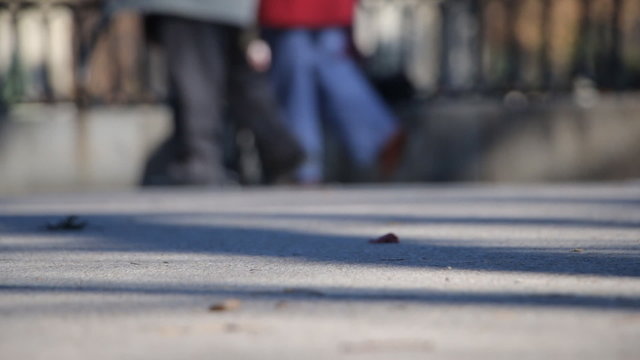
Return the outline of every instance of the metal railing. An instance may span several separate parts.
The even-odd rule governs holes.
[[[102,24],[101,2],[93,0],[0,0],[0,96],[6,102],[63,102],[67,101],[89,103],[134,103],[154,100],[153,87],[149,82],[149,74],[154,68],[150,66],[148,46],[144,40],[142,21],[138,16],[131,14],[118,17],[108,24]]]
[[[444,96],[469,93],[492,94],[518,90],[527,92],[568,91],[578,77],[589,79],[599,88],[617,91],[636,90],[640,87],[640,2],[636,0],[362,0],[359,4],[354,32],[356,43],[363,54],[365,68],[374,79],[405,78],[417,92]],[[103,31],[95,32],[100,23],[100,1],[89,0],[0,0],[0,98],[9,103],[37,101],[78,101],[88,103],[123,103],[155,101],[164,97],[162,57],[145,41],[143,21],[133,14],[116,17]],[[82,67],[83,59],[87,59],[88,67]]]
[[[598,88],[618,91],[640,89],[640,3],[636,0],[364,0],[359,5],[359,23],[356,27],[356,42],[368,57],[367,68],[373,76],[381,79],[404,76],[417,88],[428,93],[449,94],[473,92],[480,93],[503,93],[510,90],[531,91],[565,91],[571,89],[578,78],[589,78]]]

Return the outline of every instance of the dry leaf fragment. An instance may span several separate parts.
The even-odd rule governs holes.
[[[399,238],[393,233],[388,233],[376,239],[373,239],[369,240],[369,243],[376,244],[382,244],[399,243]]]
[[[71,215],[55,223],[50,223],[46,225],[46,229],[54,231],[61,230],[82,230],[87,226],[87,222],[79,220],[77,216]]]
[[[283,309],[289,306],[287,301],[281,300],[276,303],[274,307],[277,309]]]
[[[241,301],[237,299],[227,299],[223,301],[218,303],[213,304],[209,307],[209,311],[214,312],[227,311],[231,311],[235,310],[239,308],[241,304]]]

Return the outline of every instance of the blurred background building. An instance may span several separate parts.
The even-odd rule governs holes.
[[[640,53],[640,0],[363,0],[359,3],[353,37],[364,70],[401,118],[411,137],[395,181],[541,181],[623,179],[640,177]],[[122,14],[106,25],[101,22],[101,3],[89,0],[0,0],[0,115],[0,194],[126,187],[138,185],[147,157],[170,132],[169,110],[163,103],[166,96],[165,71],[162,53],[146,39],[143,21],[134,14]],[[229,129],[228,161],[246,183],[257,183],[255,156],[250,134],[241,129]],[[337,142],[329,136],[328,177],[336,182],[361,179],[339,155]]]

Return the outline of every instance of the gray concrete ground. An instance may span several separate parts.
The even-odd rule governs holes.
[[[580,105],[579,99],[563,96],[529,102],[524,97],[513,107],[496,98],[450,99],[404,104],[396,109],[410,136],[395,181],[457,181],[461,180],[510,182],[567,181],[575,179],[612,180],[640,177],[640,93],[623,94],[595,94],[589,106]],[[96,191],[132,189],[140,183],[145,165],[150,156],[171,132],[171,115],[168,107],[159,105],[111,106],[95,106],[79,113],[72,103],[44,104],[13,104],[8,117],[0,120],[0,196],[10,196],[35,192]],[[339,141],[334,134],[328,137],[327,174],[331,180],[366,180],[371,176],[346,161]],[[252,179],[259,170],[248,164],[244,176]]]
[[[494,186],[475,185],[367,187],[331,187],[312,189],[197,189],[23,197],[0,199],[0,358],[5,359],[398,359],[639,359],[640,351],[640,182],[584,185]],[[46,226],[72,213],[87,221],[87,227],[77,230],[47,230]],[[370,244],[367,240],[392,231],[400,237],[400,244]],[[219,311],[209,311],[209,306],[237,299]]]

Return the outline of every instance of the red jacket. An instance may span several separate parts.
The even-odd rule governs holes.
[[[261,24],[268,27],[287,28],[297,27],[308,28],[312,28],[332,26],[346,26],[351,24],[353,15],[354,6],[356,0],[261,0],[260,12],[259,15]]]

